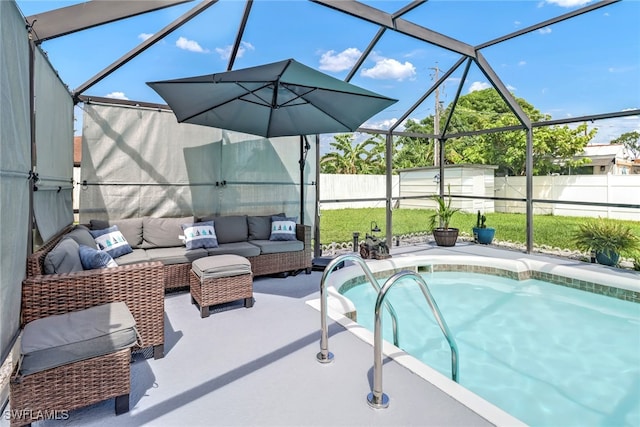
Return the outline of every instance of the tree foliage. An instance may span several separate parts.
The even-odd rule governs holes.
[[[497,165],[499,172],[509,175],[524,175],[526,171],[526,131],[515,130],[460,137],[446,140],[444,163],[463,164],[467,163]],[[565,126],[548,126],[535,128],[533,132],[533,175],[543,175],[562,171],[569,167],[576,167],[588,162],[588,158],[575,160],[574,156],[583,152],[584,148],[595,135],[597,130],[588,131],[586,123],[572,128]],[[522,125],[495,89],[486,89],[461,96],[455,106],[449,105],[441,115],[439,126],[442,131],[453,107],[454,109],[445,135]],[[321,171],[325,173],[384,173],[385,138],[376,135],[359,144],[353,144],[351,135],[339,135],[331,145],[335,150],[321,158]],[[393,170],[433,165],[434,152],[434,141],[428,138],[402,137],[394,138],[393,155]],[[406,133],[434,134],[434,116],[430,116],[418,121],[409,119],[405,126]],[[533,123],[548,120],[552,118],[542,113],[522,98],[514,99]],[[627,137],[637,148],[638,140],[637,134]]]
[[[320,160],[321,173],[336,174],[384,174],[384,140],[381,144],[377,139],[377,135],[359,143],[354,143],[354,134],[342,134],[334,137],[334,141],[329,144],[333,150],[323,156]]]
[[[636,131],[632,131],[624,133],[620,136],[612,141],[610,142],[613,144],[623,144],[633,158],[634,159],[640,159],[640,133]]]

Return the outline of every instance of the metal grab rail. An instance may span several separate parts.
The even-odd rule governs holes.
[[[354,253],[352,254],[344,254],[337,257],[330,262],[325,269],[320,284],[321,330],[320,351],[316,356],[319,363],[330,363],[333,359],[333,355],[328,349],[327,303],[327,298],[326,281],[337,265],[344,261],[349,260],[354,261],[361,266],[367,278],[378,294],[381,289],[373,274],[362,258],[358,255]],[[391,305],[387,301],[386,306],[390,313],[392,318],[392,325],[395,345],[399,346],[398,330],[397,325],[397,316],[395,311]]]
[[[451,333],[437,305],[430,292],[427,284],[423,278],[415,272],[411,271],[402,271],[395,274],[387,280],[379,292],[376,302],[375,309],[374,334],[374,367],[373,390],[367,395],[367,400],[370,406],[377,409],[388,407],[389,398],[382,390],[382,333],[381,306],[388,292],[394,284],[406,277],[411,276],[417,282],[431,309],[439,326],[448,342],[451,349],[452,369],[452,379],[457,382],[458,378],[458,353],[457,346],[451,335]]]

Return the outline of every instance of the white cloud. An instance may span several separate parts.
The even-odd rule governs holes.
[[[325,71],[334,72],[338,72],[351,69],[361,55],[361,51],[356,48],[348,48],[338,53],[333,50],[329,50],[321,55],[319,69]]]
[[[598,132],[594,138],[593,143],[600,143],[607,144],[614,139],[625,133],[635,131],[640,133],[640,116],[628,116],[598,121],[594,123],[588,123],[588,129],[597,128]]]
[[[492,87],[489,83],[485,82],[479,82],[477,81],[472,83],[470,87],[468,92],[470,93],[476,91],[487,89]]]
[[[522,60],[518,62],[518,66],[523,66],[527,64],[526,61]]]
[[[553,31],[552,30],[550,27],[545,27],[540,29],[539,28],[538,33],[539,33],[544,35],[549,34]]]
[[[507,88],[510,92],[514,92],[518,89],[517,88],[511,85],[508,85],[506,86]]]
[[[138,38],[143,41],[145,41],[154,35],[150,33],[142,33],[138,35]]]
[[[387,130],[397,122],[397,118],[390,118],[392,119],[387,119],[375,122],[365,122],[361,127],[365,128],[374,129]],[[397,129],[395,130],[399,130],[401,129]]]
[[[567,8],[583,6],[591,2],[593,0],[546,0],[547,3]]]
[[[207,53],[210,51],[202,48],[196,41],[190,40],[184,37],[179,37],[176,42],[176,46],[181,49],[193,52],[200,53]]]
[[[364,68],[361,73],[361,75],[375,79],[393,79],[401,81],[405,79],[411,79],[415,78],[416,72],[414,65],[406,61],[402,63],[394,59],[388,58],[381,58],[376,60],[376,64],[371,68]]]
[[[242,41],[239,46],[236,56],[238,58],[242,58],[247,50],[255,50],[255,48],[252,44],[248,42]],[[232,52],[233,46],[229,45],[222,48],[216,48],[215,50],[219,55],[221,59],[226,60],[230,58]]]
[[[117,91],[107,94],[106,97],[108,98],[117,99],[126,100],[130,99],[124,94],[124,92]]]

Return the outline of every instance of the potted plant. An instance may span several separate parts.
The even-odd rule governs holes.
[[[618,222],[609,221],[600,218],[597,220],[589,220],[579,225],[577,230],[573,234],[573,240],[579,250],[587,252],[595,251],[595,258],[598,263],[611,266],[617,265],[621,253],[626,252],[631,252],[636,249],[640,248],[640,239],[634,233],[630,227]]]
[[[489,227],[486,226],[486,216],[478,210],[477,215],[477,220],[476,225],[473,229],[474,240],[481,244],[490,244],[495,236],[495,228]]]
[[[438,195],[433,195],[429,197],[437,203],[436,212],[429,217],[429,230],[433,233],[437,246],[454,246],[457,240],[459,229],[449,227],[450,220],[454,214],[460,210],[459,208],[454,208],[451,206],[452,202],[449,184],[448,189],[448,199]]]

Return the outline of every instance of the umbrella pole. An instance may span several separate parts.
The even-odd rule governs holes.
[[[316,135],[315,140],[315,152],[316,156],[315,173],[315,198],[314,221],[314,258],[321,256],[320,239],[320,202],[319,204],[320,196],[320,146],[319,135]]]
[[[300,158],[299,162],[300,168],[300,223],[304,225],[304,200],[305,202],[304,193],[304,175],[305,161],[306,163],[305,156],[305,148],[306,148],[305,144],[306,136],[300,136]]]

